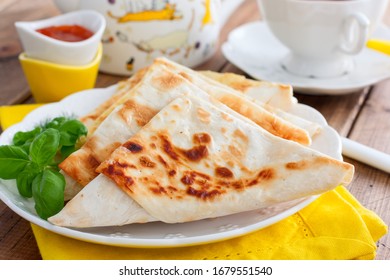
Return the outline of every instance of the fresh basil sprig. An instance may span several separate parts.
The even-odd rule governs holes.
[[[64,207],[64,198],[65,180],[63,175],[59,171],[58,165],[70,154],[78,148],[81,137],[87,135],[87,128],[79,120],[66,117],[57,117],[29,131],[16,133],[13,138],[12,144],[0,146],[0,178],[5,179],[16,179],[17,187],[20,194],[24,197],[29,198],[33,197],[36,211],[41,218],[45,219],[58,213]]]

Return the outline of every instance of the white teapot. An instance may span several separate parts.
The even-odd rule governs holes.
[[[127,76],[151,63],[155,57],[163,56],[189,67],[195,67],[208,59],[215,53],[218,43],[220,30],[226,20],[244,0],[106,0],[53,0],[62,12],[68,12],[83,9],[96,10],[106,18],[106,28],[102,37],[103,49],[103,56],[100,68],[102,72]]]

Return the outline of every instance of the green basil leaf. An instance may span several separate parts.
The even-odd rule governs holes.
[[[39,165],[42,166],[49,164],[52,161],[56,154],[59,146],[60,138],[60,133],[56,130],[52,128],[49,128],[37,136],[31,144],[30,149],[30,156],[32,160]]]
[[[31,144],[33,140],[34,139],[31,139],[27,140],[24,144],[19,146],[20,147],[28,154],[29,154]]]
[[[13,144],[18,146],[22,146],[23,145],[27,142],[30,142],[43,130],[39,127],[37,127],[32,130],[24,132],[22,131],[16,133],[13,138]]]
[[[28,154],[20,147],[16,146],[9,145],[0,146],[0,178],[5,179],[15,179],[18,175],[25,167],[30,161]]]
[[[53,119],[44,124],[43,127],[45,129],[51,128],[58,129],[60,128],[62,124],[66,122],[67,118],[65,117],[57,117]]]
[[[87,129],[83,123],[78,120],[74,119],[73,119],[65,121],[60,128],[59,128],[61,136],[61,142],[60,140],[61,145],[66,146],[74,146],[79,138],[80,137],[84,135],[87,135]]]
[[[46,219],[56,214],[61,211],[64,205],[64,196],[65,180],[62,174],[58,172],[47,169],[37,175],[34,179],[32,183],[32,193],[35,203],[35,208],[38,214],[41,218]]]
[[[18,190],[21,195],[28,198],[32,197],[32,183],[34,179],[41,171],[39,167],[36,163],[30,162],[32,163],[27,164],[23,171],[19,173],[16,179],[17,185]]]

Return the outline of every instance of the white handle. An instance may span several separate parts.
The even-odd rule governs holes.
[[[386,172],[390,173],[390,155],[379,151],[361,144],[351,140],[343,137],[342,140],[342,149],[343,155],[349,157],[358,161],[379,169]]]
[[[342,36],[342,42],[340,48],[344,53],[351,54],[358,54],[365,46],[366,42],[368,39],[368,29],[370,22],[368,18],[364,14],[360,13],[353,13],[346,18],[343,23]]]

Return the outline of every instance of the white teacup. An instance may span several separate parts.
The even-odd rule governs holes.
[[[362,51],[370,34],[381,20],[389,0],[257,0],[263,18],[277,39],[291,51],[281,62],[284,69],[296,75],[317,78],[328,78],[342,76],[354,70],[354,57]]]

